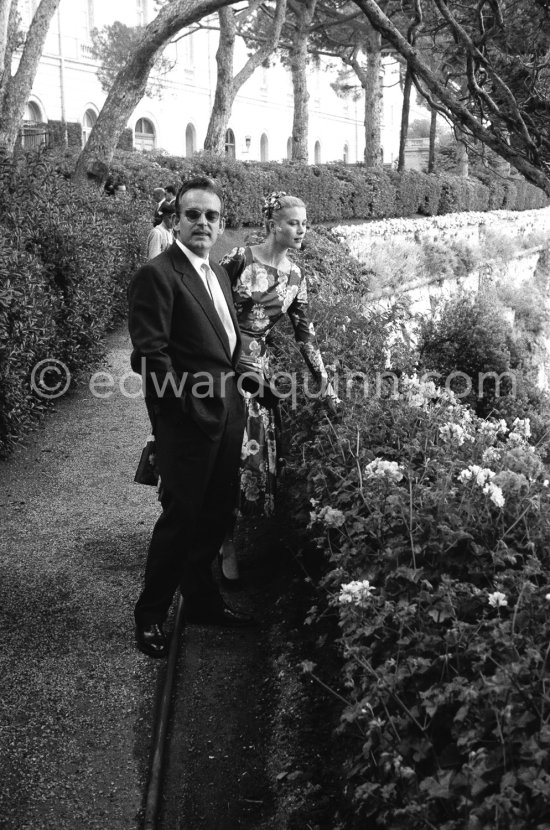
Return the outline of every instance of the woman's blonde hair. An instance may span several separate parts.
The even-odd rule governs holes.
[[[286,208],[297,207],[302,207],[306,209],[305,203],[298,197],[290,195],[284,192],[273,192],[264,199],[262,210],[266,228],[269,233],[269,221],[274,218],[275,214]]]

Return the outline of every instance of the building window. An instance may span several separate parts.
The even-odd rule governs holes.
[[[195,128],[193,124],[189,123],[186,128],[185,138],[186,148],[186,156],[191,157],[194,155],[196,146],[196,132]]]
[[[321,162],[321,145],[318,139],[315,143],[314,148],[314,163],[316,164],[320,164]]]
[[[88,43],[91,41],[91,33],[94,27],[94,15],[93,0],[81,0],[81,41]]]
[[[25,109],[21,134],[22,147],[26,150],[34,150],[46,145],[48,142],[48,131],[46,126],[39,106],[33,102],[28,102]]]
[[[343,160],[344,164],[348,164],[349,160],[349,146],[346,142],[344,145],[343,152]]]
[[[268,79],[269,75],[267,67],[262,67],[261,72],[260,91],[263,97],[267,97],[268,93]]]
[[[194,49],[194,36],[190,31],[183,36],[181,41],[182,47],[182,61],[185,74],[188,77],[194,77],[195,60]]]
[[[84,114],[82,125],[82,146],[85,146],[89,138],[92,129],[97,119],[97,115],[95,111],[89,108]]]
[[[136,0],[137,19],[137,23],[139,26],[143,26],[147,25],[147,0]]]
[[[225,152],[228,157],[235,159],[236,155],[235,135],[232,129],[227,129],[225,136]]]
[[[263,162],[267,162],[269,159],[269,144],[267,134],[263,133],[260,140],[260,160]]]
[[[142,151],[154,150],[155,146],[155,130],[151,121],[145,118],[140,118],[137,122],[135,128],[135,142],[134,140],[135,149]]]
[[[287,139],[287,160],[292,160],[292,156],[293,144],[292,136]]]

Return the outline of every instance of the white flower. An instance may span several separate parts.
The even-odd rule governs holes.
[[[369,580],[356,580],[346,584],[342,584],[338,599],[339,604],[343,605],[350,604],[359,605],[371,597],[371,592],[375,590],[374,586],[371,586]]]
[[[504,507],[505,500],[502,489],[497,485],[489,481],[483,488],[483,493],[489,496],[492,502],[498,507]]]
[[[384,460],[384,459],[378,457],[365,466],[364,474],[366,478],[385,478],[391,481],[399,482],[403,477],[403,469],[397,462]]]
[[[499,451],[494,447],[489,447],[483,452],[482,459],[483,463],[487,465],[500,461],[501,455]]]
[[[443,441],[456,443],[459,447],[462,445],[468,436],[464,428],[458,424],[453,423],[449,423],[439,428],[439,434]]]
[[[550,593],[547,593],[545,596],[545,600],[549,602],[550,602]]]
[[[243,443],[242,452],[242,457],[246,458],[251,455],[255,455],[259,452],[260,448],[258,441],[254,439],[250,439],[250,440]]]
[[[482,487],[486,484],[488,480],[494,477],[495,473],[491,470],[487,468],[483,468],[478,465],[469,465],[469,467],[459,473],[458,479],[462,482],[468,481],[475,477],[476,484]]]
[[[269,286],[268,281],[268,275],[266,269],[260,266],[255,263],[253,268],[250,287],[251,291],[263,293],[267,291]]]
[[[506,422],[503,418],[498,421],[492,420],[480,420],[478,427],[478,432],[483,436],[494,441],[499,434],[505,434],[508,430]]]
[[[509,605],[505,594],[499,591],[496,591],[488,595],[488,600],[489,604],[493,607],[503,607]]]
[[[550,483],[548,479],[545,479],[543,482],[542,486],[546,488],[548,487]]]
[[[341,527],[345,522],[345,516],[343,512],[338,509],[327,507],[322,508],[319,514],[319,517],[327,527]]]
[[[318,511],[310,511],[310,526],[316,522],[323,522],[326,527],[341,527],[345,522],[345,514],[340,510],[329,506],[325,506]]]
[[[514,432],[519,434],[528,439],[531,435],[530,420],[529,418],[521,419],[517,416],[512,425]]]

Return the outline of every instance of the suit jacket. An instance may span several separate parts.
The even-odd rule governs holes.
[[[226,299],[237,337],[234,353],[230,354],[228,337],[204,283],[179,246],[174,242],[168,249],[142,266],[135,274],[129,286],[129,329],[133,347],[131,361],[132,369],[143,376],[146,401],[156,403],[159,408],[178,405],[208,434],[213,437],[222,430],[228,405],[223,377],[235,372],[241,350],[241,343],[228,274],[216,263],[210,263]]]

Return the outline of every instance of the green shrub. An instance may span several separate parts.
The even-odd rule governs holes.
[[[47,404],[47,396],[43,397],[32,387],[31,371],[41,359],[50,358],[63,362],[72,376],[76,377],[102,353],[104,333],[126,314],[126,290],[129,279],[141,260],[142,241],[150,224],[150,218],[135,202],[104,196],[92,187],[77,189],[41,155],[22,164],[5,161],[0,168],[0,309],[0,380],[2,391],[0,399],[0,453],[6,453]]]
[[[439,177],[419,172],[412,170],[401,173],[390,172],[389,176],[396,189],[396,197],[395,216],[414,216],[419,215],[431,216],[437,214],[441,197],[442,184]]]

